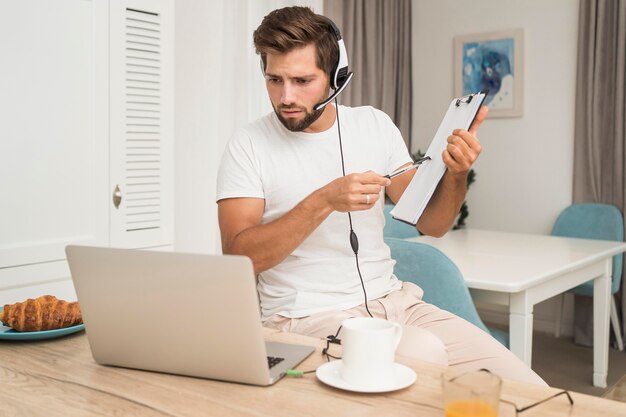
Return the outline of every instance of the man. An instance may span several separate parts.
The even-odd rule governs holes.
[[[384,113],[370,107],[352,108],[330,104],[318,110],[314,108],[329,96],[330,76],[339,61],[338,39],[328,20],[303,7],[289,7],[269,13],[254,34],[255,47],[261,58],[268,92],[274,112],[238,130],[227,147],[219,170],[217,200],[223,252],[251,257],[257,275],[264,326],[321,337],[335,333],[344,318],[370,315],[400,322],[405,330],[397,353],[435,362],[471,369],[488,368],[505,377],[543,384],[541,379],[491,336],[456,316],[423,302],[421,289],[414,284],[401,282],[393,274],[393,261],[383,239],[383,194],[397,202],[414,175],[413,170],[389,180],[383,176],[412,162],[398,129]],[[447,171],[417,225],[421,233],[441,237],[451,226],[465,197],[467,173],[481,151],[476,133],[488,110],[482,107],[470,131],[455,130],[448,139],[448,146],[442,155]],[[359,248],[357,258],[350,243],[350,230],[358,234]]]

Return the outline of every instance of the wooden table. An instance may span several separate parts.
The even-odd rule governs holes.
[[[97,365],[92,359],[86,335],[82,333],[59,339],[39,342],[0,342],[0,416],[54,417],[91,416],[287,416],[412,416],[443,416],[440,377],[445,368],[399,357],[400,362],[413,368],[418,374],[417,382],[407,389],[383,394],[360,394],[343,391],[327,386],[317,380],[314,374],[308,374],[301,378],[284,378],[275,385],[267,388]],[[573,392],[575,404],[572,409],[564,398],[557,398],[525,412],[521,417],[544,416],[609,416],[626,415],[626,404]],[[522,406],[547,397],[557,389],[505,381],[502,398],[513,401]],[[321,354],[322,340],[297,335],[267,331],[267,339],[316,345],[318,350],[298,368],[304,370],[314,369],[325,361]],[[511,415],[512,407],[501,405],[501,416]],[[334,353],[340,354],[340,346],[334,346]]]
[[[426,236],[408,239],[428,244],[439,249],[455,262],[459,268],[475,300],[508,306],[509,316],[510,350],[531,367],[533,316],[534,305],[564,292],[590,280],[594,279],[594,362],[593,385],[605,388],[608,367],[610,297],[612,256],[626,251],[626,243],[551,236],[469,229],[450,232],[440,239]]]
[[[626,375],[623,375],[616,384],[612,386],[610,390],[609,390],[603,394],[603,398],[605,398],[626,403]]]

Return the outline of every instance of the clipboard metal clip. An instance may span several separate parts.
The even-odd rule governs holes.
[[[472,100],[476,93],[472,93],[474,94],[470,94],[457,99],[456,102],[456,107],[459,107],[461,103],[465,103],[469,104]]]
[[[490,89],[486,89],[481,91],[477,93],[472,93],[457,99],[456,102],[456,107],[459,107],[461,103],[464,103],[469,104],[472,100],[477,94],[484,94],[486,97]]]

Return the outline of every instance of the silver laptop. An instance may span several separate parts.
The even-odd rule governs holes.
[[[250,258],[241,256],[188,254],[184,253],[75,246],[66,246],[66,253],[93,357],[100,364],[140,369],[258,385],[271,385],[313,352],[313,347],[264,341],[255,276]]]

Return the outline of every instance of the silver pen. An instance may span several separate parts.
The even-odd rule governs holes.
[[[406,172],[412,169],[416,168],[424,162],[429,160],[432,159],[428,156],[424,156],[426,157],[421,158],[416,161],[411,165],[393,172],[393,173],[385,175],[384,177],[390,179]]]

